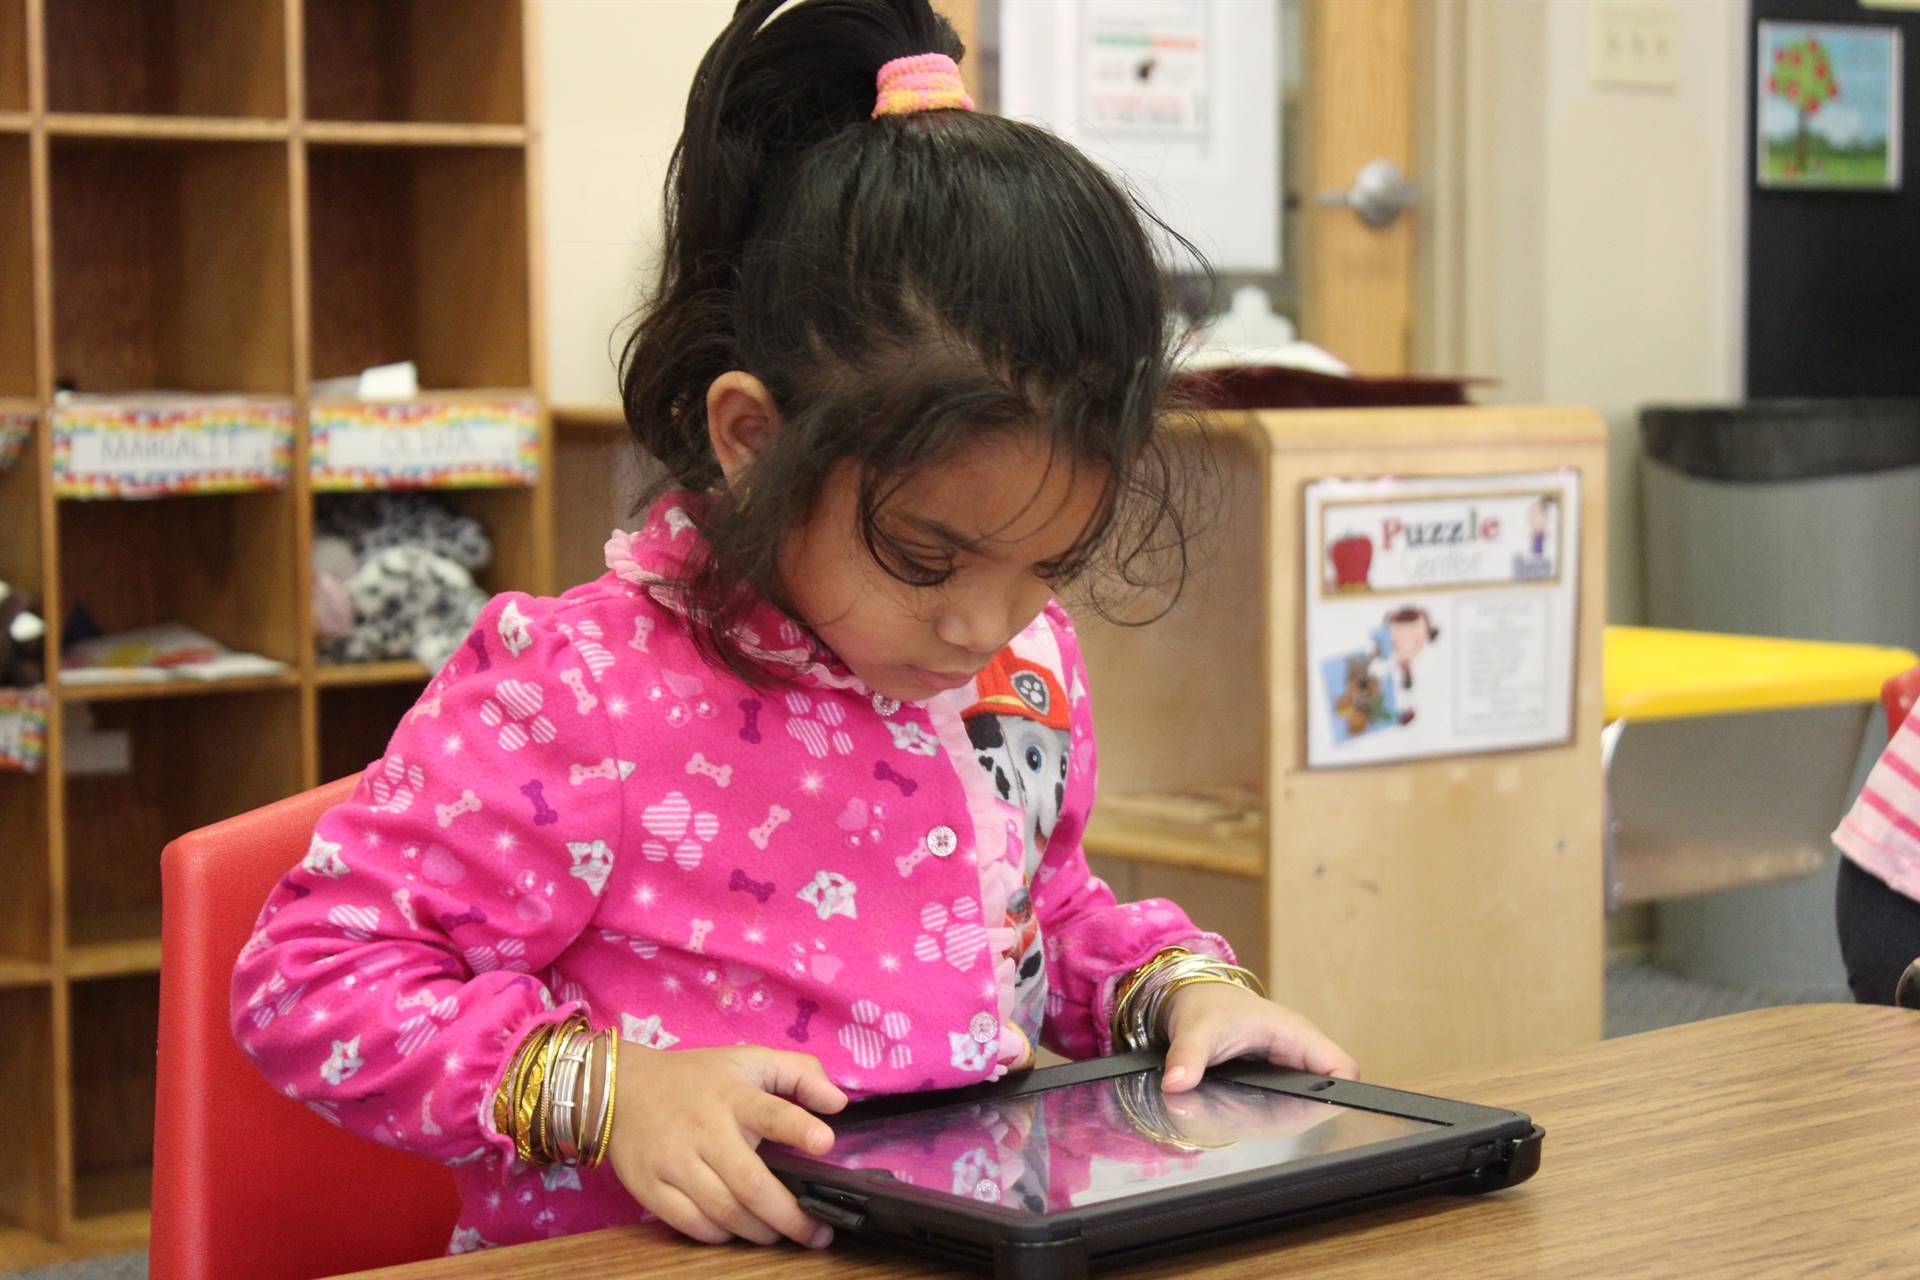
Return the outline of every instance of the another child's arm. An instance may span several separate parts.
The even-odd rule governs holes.
[[[1039,872],[1034,898],[1044,933],[1050,996],[1042,1037],[1047,1046],[1074,1059],[1114,1052],[1111,1024],[1116,991],[1126,977],[1166,947],[1177,946],[1232,962],[1233,951],[1221,936],[1199,929],[1178,905],[1162,898],[1122,904],[1086,864],[1081,842],[1096,790],[1097,754],[1088,697],[1082,694],[1072,704],[1073,759],[1061,812]],[[1304,1017],[1239,987],[1211,983],[1184,988],[1168,1002],[1166,1022],[1171,1041],[1167,1084],[1191,1088],[1210,1064],[1258,1051],[1277,1063],[1337,1075],[1355,1075],[1354,1061]],[[1087,680],[1077,641],[1063,614],[1055,614],[1055,633],[1059,638],[1067,687],[1085,689]]]
[[[487,606],[472,635],[397,728],[385,756],[368,768],[351,800],[321,818],[307,856],[275,887],[235,970],[231,1009],[234,1035],[272,1084],[347,1129],[451,1163],[512,1147],[484,1118],[504,1066],[532,1027],[571,1009],[543,980],[548,967],[587,927],[621,841],[623,815],[615,747],[602,709],[573,691],[586,666],[554,619],[557,603],[504,595]]]

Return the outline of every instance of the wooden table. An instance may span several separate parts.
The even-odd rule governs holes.
[[[1920,1274],[1920,1013],[1835,1005],[1776,1008],[1609,1041],[1516,1067],[1420,1079],[1413,1088],[1527,1110],[1548,1132],[1541,1172],[1526,1185],[1486,1199],[1412,1204],[1111,1274],[1126,1277],[1252,1278],[1280,1274],[1332,1278],[1688,1277],[1692,1280]],[[706,1247],[682,1242],[654,1229],[632,1227],[362,1274],[387,1280],[524,1280],[669,1276],[679,1280],[793,1280],[951,1275],[911,1257],[837,1247],[818,1255],[792,1248]]]

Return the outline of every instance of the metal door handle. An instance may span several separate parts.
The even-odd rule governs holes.
[[[1361,167],[1348,191],[1323,191],[1316,196],[1316,203],[1327,206],[1350,207],[1369,227],[1384,228],[1393,224],[1403,212],[1417,202],[1418,188],[1408,181],[1394,160],[1377,157]]]

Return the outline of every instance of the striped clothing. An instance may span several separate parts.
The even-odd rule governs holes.
[[[1920,900],[1920,707],[1907,717],[1872,770],[1861,795],[1832,836],[1838,848],[1862,868],[1909,898]]]

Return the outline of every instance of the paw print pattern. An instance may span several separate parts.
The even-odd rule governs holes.
[[[560,624],[559,629],[570,640],[596,682],[600,681],[605,671],[615,664],[615,657],[604,644],[604,633],[599,624],[591,619],[581,619],[576,622]]]
[[[496,687],[494,697],[482,702],[479,714],[482,724],[498,730],[498,744],[502,750],[512,752],[522,750],[530,741],[546,745],[556,738],[556,729],[552,721],[543,714],[544,692],[539,684],[510,678],[501,680]]]
[[[438,1031],[458,1016],[460,1006],[457,995],[447,995],[425,1012],[413,1014],[399,1024],[395,1050],[402,1057],[410,1056],[431,1041]]]
[[[827,758],[829,754],[850,755],[854,749],[852,737],[842,726],[845,721],[845,711],[838,703],[831,700],[815,701],[811,696],[798,691],[790,691],[785,696],[785,704],[791,715],[786,724],[789,735],[800,742],[816,760]]]
[[[704,693],[704,684],[698,677],[663,668],[660,681],[647,689],[647,700],[662,709],[667,723],[674,728],[683,728],[694,719],[712,720],[718,715],[718,708]]]
[[[864,846],[876,847],[882,843],[885,833],[882,824],[885,814],[883,806],[869,803],[858,797],[850,797],[844,810],[836,819],[836,825],[843,833],[844,842],[849,849],[857,850]]]
[[[979,920],[979,905],[973,897],[963,897],[953,901],[950,906],[935,902],[926,904],[921,911],[921,922],[925,931],[915,940],[914,953],[921,961],[936,962],[943,959],[961,972],[971,969],[985,951],[987,942],[986,932]]]
[[[841,1027],[837,1039],[862,1069],[874,1069],[884,1060],[894,1069],[902,1069],[912,1064],[911,1048],[905,1041],[911,1030],[911,1021],[905,1013],[898,1011],[883,1011],[875,1001],[862,999],[851,1006],[852,1021]]]
[[[713,812],[694,812],[692,804],[682,792],[675,790],[642,812],[642,825],[650,837],[642,844],[642,853],[648,861],[659,862],[671,857],[676,866],[689,871],[698,867],[703,859],[706,845],[712,842],[718,832],[719,820]]]
[[[424,788],[426,780],[423,770],[417,765],[410,765],[401,755],[395,754],[386,757],[371,777],[370,791],[374,801],[374,811],[399,815],[410,809],[416,797]]]
[[[462,953],[470,969],[476,974],[498,970],[508,972],[529,972],[528,966],[525,961],[525,944],[522,939],[514,937],[503,937],[490,945],[481,945],[465,948]]]

